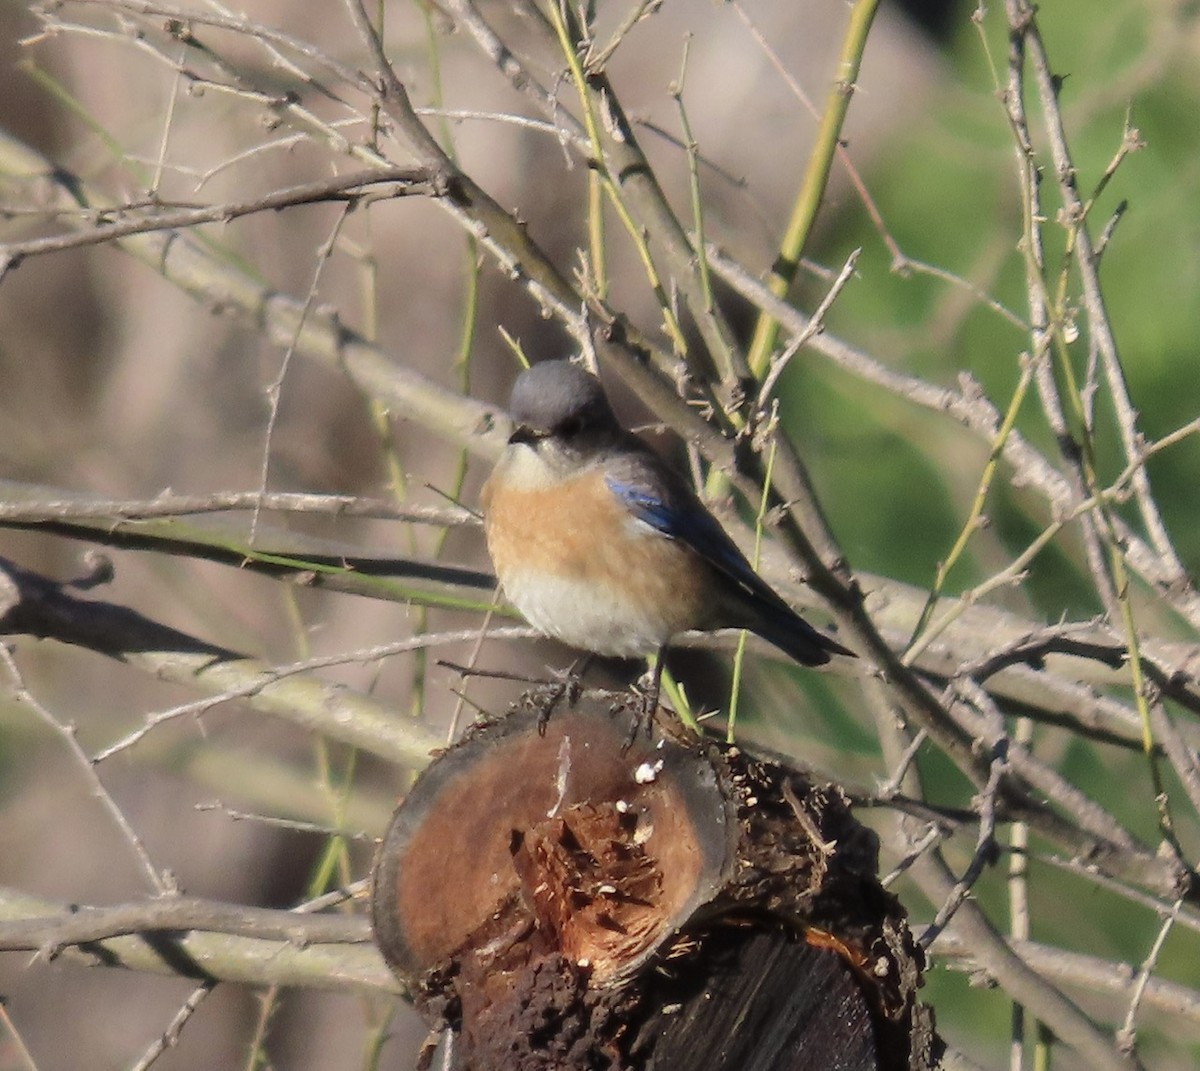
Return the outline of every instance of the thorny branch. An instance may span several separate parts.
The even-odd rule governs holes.
[[[326,203],[342,203],[351,206],[370,199],[420,195],[435,197],[446,195],[441,178],[426,168],[391,167],[338,176],[267,193],[245,201],[200,206],[163,204],[155,201],[143,204],[120,206],[94,213],[90,221],[94,229],[17,242],[0,244],[0,282],[5,271],[18,267],[27,258],[110,241],[138,234],[195,227],[208,223],[227,223],[247,215],[299,206]]]
[[[404,765],[421,767],[440,740],[421,725],[397,720],[389,709],[369,697],[319,679],[309,671],[319,666],[315,663],[289,673],[167,627],[127,608],[73,595],[56,583],[5,561],[0,563],[0,636],[29,635],[50,638],[93,650],[169,680],[175,680],[214,694],[207,705],[235,699]]]
[[[291,911],[268,910],[173,896],[113,907],[73,909],[8,889],[0,889],[0,948],[31,951],[90,966],[106,966],[215,981],[228,981],[262,985],[297,985],[364,992],[397,992],[396,981],[369,940],[369,924],[363,916],[320,916]]]
[[[914,730],[889,790],[894,795],[923,748],[938,746],[975,782],[976,849],[963,878],[955,880],[936,826],[906,861],[939,904],[934,948],[969,949],[974,963],[1039,1014],[1098,1068],[1136,1067],[1054,984],[1128,985],[1123,968],[1003,939],[969,893],[996,853],[996,823],[1019,819],[1072,853],[1064,865],[1100,884],[1122,878],[1155,892],[1146,902],[1161,907],[1178,897],[1184,917],[1200,900],[1195,872],[1148,846],[1006,726],[1012,713],[1060,719],[1073,732],[1125,747],[1138,745],[1138,713],[1113,686],[1132,645],[1107,619],[1044,626],[973,604],[998,587],[1020,584],[1026,564],[1067,529],[1083,532],[1100,601],[1111,616],[1121,597],[1102,558],[1098,517],[1131,495],[1146,535],[1110,511],[1107,517],[1124,560],[1163,604],[1200,628],[1200,599],[1162,522],[1146,472],[1147,447],[1138,429],[1101,290],[1094,248],[1035,12],[1021,0],[1008,0],[1012,52],[1007,97],[1027,218],[1031,355],[1046,421],[1065,443],[1071,424],[1048,365],[1058,313],[1046,290],[1036,155],[1022,98],[1025,58],[1030,60],[1083,290],[1087,326],[1119,424],[1126,469],[1108,488],[1088,486],[1071,456],[1052,461],[1014,428],[995,445],[1012,481],[1037,492],[1048,519],[1026,553],[961,600],[939,603],[944,627],[910,667],[894,655],[921,604],[921,593],[849,571],[799,460],[785,444],[776,475],[773,519],[789,556],[777,573],[802,572],[860,646],[884,702],[871,704],[880,726],[902,719]],[[988,447],[996,440],[1002,412],[965,374],[953,388],[897,371],[824,330],[822,315],[850,276],[851,261],[812,318],[795,310],[713,245],[704,250],[705,265],[791,337],[762,382],[743,394],[744,358],[722,310],[709,304],[695,269],[696,251],[633,136],[605,67],[617,42],[599,51],[578,11],[558,9],[584,55],[577,118],[469,0],[450,0],[449,10],[491,61],[545,116],[565,147],[608,177],[615,199],[664,259],[722,381],[707,384],[696,354],[670,354],[564,271],[431,135],[360,0],[345,1],[369,64],[367,74],[292,36],[227,15],[128,0],[74,0],[87,8],[178,22],[169,39],[192,47],[202,29],[230,32],[263,44],[285,67],[342,103],[354,93],[367,103],[346,106],[356,122],[376,107],[418,165],[396,165],[379,146],[350,145],[338,123],[320,124],[296,99],[269,94],[210,49],[232,88],[265,102],[298,132],[373,168],[220,206],[112,205],[88,191],[88,213],[61,216],[74,233],[3,246],[0,261],[10,268],[33,255],[102,242],[117,242],[210,304],[238,308],[272,340],[295,340],[298,353],[344,369],[363,390],[483,457],[493,454],[505,437],[503,415],[420,377],[328,314],[259,287],[170,231],[306,203],[419,193],[436,199],[514,281],[586,351],[594,347],[659,416],[747,496],[757,491],[758,463],[736,433],[741,403],[768,394],[785,365],[800,348],[909,404],[944,415]],[[26,632],[84,645],[215,694],[167,711],[85,765],[136,744],[158,723],[236,697],[407,766],[421,763],[436,741],[424,730],[389,719],[367,698],[305,679],[323,660],[272,668],[166,628],[120,607],[80,599],[45,579],[10,566],[0,616],[4,633]],[[5,500],[0,520],[101,541],[106,521],[126,540],[120,522],[235,509],[305,509],[437,523],[471,523],[460,511],[399,509],[339,496],[323,498],[260,493],[138,501]],[[48,913],[0,928],[0,946],[46,950],[152,932],[199,929],[283,942],[285,952],[303,953],[320,929],[249,930],[284,924],[232,909],[237,918],[170,896],[125,910]],[[1175,723],[1166,700],[1200,711],[1196,646],[1147,636],[1133,644],[1152,688],[1155,751],[1173,765],[1196,809],[1200,784],[1192,739]],[[1195,1010],[1196,994],[1162,984],[1144,971],[1143,1000]],[[61,209],[87,184],[47,166]],[[535,32],[556,47],[551,19],[524,4]],[[4,661],[23,700],[28,695],[7,652]],[[587,127],[588,110],[607,117],[603,130]],[[199,556],[202,543],[179,541],[179,551]],[[413,647],[402,643],[380,648],[371,658]],[[361,920],[332,920],[352,934]],[[45,711],[61,736],[71,731]],[[1169,442],[1196,432],[1194,421]],[[709,405],[711,422],[690,401]]]
[[[124,935],[198,931],[290,943],[301,947],[313,944],[360,944],[370,941],[369,925],[363,916],[305,914],[228,904],[175,895],[166,895],[153,900],[114,907],[86,907],[63,911],[53,916],[0,920],[0,950],[31,950],[52,959],[65,947],[95,943]]]

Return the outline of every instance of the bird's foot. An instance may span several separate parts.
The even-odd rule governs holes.
[[[531,694],[530,698],[537,711],[537,729],[540,736],[544,736],[549,720],[557,706],[565,699],[569,708],[573,708],[579,701],[583,693],[583,676],[591,662],[590,655],[577,660],[564,670],[554,672],[554,680],[534,690]]]
[[[630,732],[622,750],[628,751],[636,740],[640,731],[644,729],[647,739],[652,737],[654,721],[659,706],[660,690],[657,680],[651,677],[645,683],[638,681],[631,689],[631,697],[634,701],[625,705],[625,709],[630,710],[633,714]]]
[[[565,697],[569,699],[569,705],[573,705],[577,698],[568,698],[579,688],[577,680],[566,678],[540,685],[530,693],[530,701],[537,713],[537,731],[539,736],[544,736],[552,714]]]

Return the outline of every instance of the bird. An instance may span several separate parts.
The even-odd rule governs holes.
[[[591,655],[653,659],[643,714],[651,718],[657,709],[665,651],[673,636],[688,630],[749,629],[804,666],[822,666],[835,654],[854,657],[854,653],[810,625],[763,580],[681,475],[617,420],[600,380],[570,359],[539,361],[518,374],[508,406],[514,429],[480,496],[487,547],[504,595],[537,631]]]

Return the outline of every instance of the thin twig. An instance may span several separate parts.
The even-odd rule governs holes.
[[[917,943],[927,948],[944,929],[966,899],[986,868],[994,864],[997,858],[995,838],[996,822],[996,798],[1007,766],[1006,741],[1000,741],[994,748],[988,782],[975,799],[980,817],[976,846],[971,859],[961,878],[956,883],[932,921],[921,933]]]
[[[1122,1025],[1117,1032],[1117,1041],[1122,1050],[1131,1053],[1135,1051],[1137,1034],[1136,1024],[1139,1011],[1166,939],[1174,924],[1182,902],[1177,900],[1170,911],[1163,920],[1154,941],[1137,973],[1133,986],[1126,1015]]]
[[[870,29],[873,23],[879,0],[853,0],[833,82],[828,91],[815,138],[767,284],[771,293],[782,299],[792,282],[824,195],[833,160],[852,98],[857,88],[857,80]],[[762,376],[765,372],[778,334],[778,323],[768,311],[760,310],[747,357],[747,363],[753,375]]]
[[[1009,854],[1006,886],[1009,900],[1009,936],[1011,942],[1028,941],[1031,935],[1031,914],[1029,908],[1028,860],[1029,828],[1025,822],[1012,823],[1009,835]],[[1010,1049],[1009,1071],[1024,1071],[1026,1009],[1021,1003],[1013,1001],[1011,1012]],[[1029,749],[1033,742],[1033,722],[1028,718],[1018,718],[1014,732],[1014,739],[1020,746]]]
[[[25,1071],[39,1071],[38,1066],[12,1019],[4,1002],[0,1000],[0,1022],[8,1033],[11,1044]]]
[[[265,389],[268,413],[262,436],[258,492],[265,498],[269,487],[271,456],[281,406],[283,386],[295,355],[300,338],[316,301],[320,279],[333,251],[335,242],[354,204],[348,202],[337,214],[327,239],[316,253],[316,264],[291,337],[287,341],[275,376]],[[252,513],[248,541],[251,546],[256,546],[261,509],[257,506]]]
[[[978,968],[999,983],[1012,998],[1027,1006],[1038,1008],[1039,1018],[1051,1027],[1057,1036],[1076,1049],[1094,1071],[1133,1071],[1141,1066],[1137,1061],[1116,1051],[1107,1032],[1097,1027],[1077,1005],[1029,965],[1025,958],[1002,938],[974,900],[968,899],[961,903],[951,923],[950,935],[971,951]],[[925,852],[911,868],[926,895],[936,903],[944,903],[953,895],[956,880],[936,852]]]
[[[324,837],[338,837],[366,843],[375,843],[377,838],[363,831],[333,827],[319,823],[283,818],[277,816],[247,812],[228,807],[218,800],[195,804],[195,810],[200,811],[216,811],[234,821],[246,821],[292,832],[314,834]]]
[[[0,661],[9,676],[9,693],[15,702],[30,709],[62,740],[90,787],[90,794],[99,802],[121,834],[149,885],[157,894],[164,895],[172,892],[172,884],[153,863],[142,839],[108,790],[95,767],[79,742],[76,726],[62,722],[34,697],[27,687],[7,645],[0,643]]]
[[[758,390],[756,408],[762,412],[776,384],[794,355],[815,336],[824,330],[824,318],[854,273],[856,262],[861,252],[860,248],[852,251],[844,263],[842,268],[810,317],[804,330],[794,335],[780,354],[772,358]]]
[[[205,981],[195,988],[179,1008],[164,1031],[151,1044],[137,1061],[130,1067],[130,1071],[145,1071],[155,1063],[166,1051],[177,1046],[183,1029],[207,997],[216,989],[217,983],[213,981]]]
[[[90,761],[96,765],[136,745],[157,727],[185,716],[198,716],[230,701],[251,699],[273,689],[294,677],[307,675],[316,670],[351,664],[364,664],[419,650],[478,640],[480,629],[472,629],[425,634],[409,639],[359,650],[312,658],[287,665],[273,666],[245,682],[212,695],[151,714],[142,725],[96,753]],[[538,634],[529,628],[494,629],[486,634],[493,639],[527,639]]]
[[[946,838],[946,831],[937,824],[930,822],[924,834],[916,839],[888,873],[880,877],[880,884],[885,888],[889,888],[912,867],[919,858]]]
[[[477,514],[467,508],[402,505],[385,499],[370,499],[359,496],[288,492],[215,492],[203,495],[183,495],[167,492],[150,499],[106,499],[84,494],[66,496],[54,489],[0,480],[0,520],[32,522],[58,520],[134,520],[253,510],[257,508],[276,512],[384,519],[449,527],[479,525]]]
[[[1085,207],[1079,194],[1058,100],[1057,82],[1052,73],[1036,19],[1024,0],[1013,0],[1023,21],[1025,48],[1031,62],[1059,189],[1065,208],[1074,228],[1079,255],[1077,262],[1082,283],[1090,335],[1098,346],[1127,461],[1133,461],[1141,450],[1141,435],[1137,428],[1137,414],[1131,402],[1099,279],[1097,260],[1087,224]],[[1134,478],[1135,496],[1142,519],[1155,549],[1181,583],[1190,584],[1190,579],[1179,559],[1153,497],[1146,469],[1140,468]],[[1121,147],[1127,152],[1132,147],[1127,128]],[[1124,153],[1119,153],[1116,162],[1123,158]]]
[[[391,166],[302,184],[242,201],[203,206],[123,209],[119,206],[98,214],[93,228],[82,232],[0,244],[0,273],[13,269],[30,257],[109,242],[135,235],[193,227],[212,222],[227,223],[244,216],[302,205],[333,202],[350,205],[369,196],[390,197],[419,195],[437,197],[445,194],[441,180],[427,168]],[[371,194],[372,190],[382,185],[395,188]]]

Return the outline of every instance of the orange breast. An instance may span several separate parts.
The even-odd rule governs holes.
[[[508,597],[539,628],[583,648],[589,613],[604,617],[589,626],[610,632],[624,615],[632,632],[651,639],[650,647],[664,642],[670,634],[701,625],[710,575],[707,567],[690,549],[637,521],[605,485],[602,471],[594,469],[548,488],[516,489],[493,477],[484,490],[485,530],[492,561]],[[605,648],[615,650],[616,642],[610,639]]]

